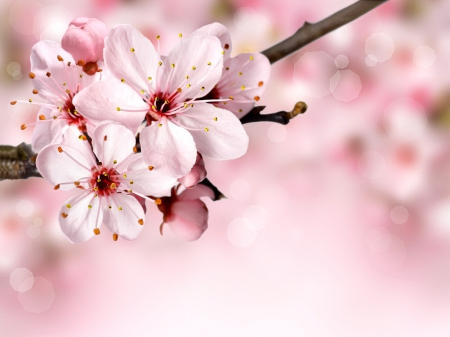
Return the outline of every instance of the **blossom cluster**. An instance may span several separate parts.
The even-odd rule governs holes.
[[[230,57],[232,45],[230,35],[223,25],[215,23],[202,27],[185,38],[179,33],[179,41],[166,56],[159,52],[159,35],[157,48],[132,25],[117,25],[110,30],[99,20],[79,17],[69,25],[60,45],[51,41],[40,41],[32,48],[30,77],[34,87],[33,91],[42,101],[20,101],[41,106],[34,127],[31,144],[38,155],[36,164],[43,177],[54,185],[54,190],[78,188],[81,193],[67,201],[60,210],[59,219],[62,230],[72,242],[83,242],[100,233],[102,223],[113,233],[113,238],[136,239],[145,224],[146,200],[154,202],[163,214],[162,233],[165,222],[178,235],[187,240],[197,240],[207,228],[208,211],[201,197],[215,198],[213,190],[201,183],[207,175],[203,157],[219,160],[235,159],[245,154],[248,146],[248,137],[239,119],[251,110],[259,99],[269,78],[270,64],[266,57],[257,53],[246,53]],[[22,130],[30,126],[22,124]]]

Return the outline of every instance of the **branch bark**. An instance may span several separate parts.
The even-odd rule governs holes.
[[[298,115],[305,113],[308,107],[305,102],[299,102],[295,105],[293,110],[289,112],[285,111],[280,111],[275,113],[267,114],[261,114],[260,112],[265,109],[265,106],[259,106],[255,107],[246,115],[242,118],[240,120],[242,124],[252,123],[257,122],[269,122],[278,123],[283,125],[287,125],[290,121],[292,119]]]
[[[306,21],[304,24],[295,34],[275,45],[261,52],[269,59],[272,64],[307,45],[308,44],[336,29],[356,19],[389,0],[361,0],[341,10],[319,22],[312,24]]]
[[[7,180],[26,179],[30,177],[41,177],[41,176],[36,166],[36,154],[32,150],[29,144],[22,143],[17,146],[10,146],[0,145],[0,180]]]

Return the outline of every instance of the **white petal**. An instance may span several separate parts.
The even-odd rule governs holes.
[[[94,153],[103,165],[109,168],[115,164],[120,163],[133,153],[133,148],[136,144],[136,140],[133,133],[123,125],[109,122],[107,122],[99,125],[95,130],[92,139]]]
[[[246,153],[248,146],[248,136],[238,118],[229,111],[217,108],[212,105],[204,103],[196,103],[193,108],[186,111],[186,113],[177,115],[180,124],[189,128],[195,129],[200,131],[191,131],[197,147],[198,152],[207,157],[218,160],[225,160],[237,158]]]
[[[74,97],[74,104],[78,112],[86,118],[98,121],[110,120],[118,122],[123,124],[135,132],[144,119],[146,112],[136,112],[118,111],[117,107],[125,109],[138,110],[143,110],[148,108],[148,104],[145,103],[140,96],[129,87],[115,80],[95,82],[87,89],[82,91]]]
[[[107,202],[105,197],[102,202],[102,206],[104,218],[103,224],[112,232],[127,240],[133,240],[139,235],[143,228],[143,226],[139,224],[139,220],[145,221],[145,214],[143,209],[139,202],[134,197],[129,195],[115,193],[112,198],[110,195],[108,202]],[[118,210],[120,206],[123,210]],[[110,204],[112,208],[108,208]]]
[[[167,120],[166,118],[161,118],[160,125],[156,122],[142,130],[140,138],[142,153],[147,164],[155,167],[163,173],[176,178],[183,176],[190,172],[192,167],[195,163],[197,151],[194,140],[190,133],[184,129]]]
[[[156,80],[156,71],[158,67],[159,57],[152,43],[135,28],[129,25],[116,25],[110,32],[105,39],[104,59],[108,68],[115,77],[119,79],[123,79],[135,90],[139,91],[143,89],[147,91],[149,84],[149,76]]]
[[[62,141],[62,133],[63,129],[66,125],[66,122],[60,119],[54,120],[50,119],[52,110],[44,107],[40,109],[38,114],[32,136],[32,147],[35,152],[39,152],[44,147],[52,143],[58,143]],[[39,116],[43,115],[48,119],[44,121],[40,121]]]
[[[205,35],[209,35],[216,36],[220,41],[222,47],[224,51],[224,59],[229,58],[231,53],[232,47],[231,37],[227,28],[223,25],[219,23],[215,22],[216,23],[209,24],[202,27],[193,32],[190,36]]]
[[[179,87],[183,91],[177,97],[177,101],[181,101],[185,98],[201,97],[207,94],[216,84],[219,80],[222,72],[223,61],[222,48],[218,39],[215,36],[201,35],[184,39],[175,46],[167,57],[164,62],[165,66],[162,82],[162,90],[169,93],[176,92]],[[166,91],[165,86],[167,81],[169,81],[168,89]],[[189,76],[188,80],[185,76]]]
[[[160,169],[154,168],[151,170],[148,169],[149,165],[142,158],[135,161],[128,167],[127,178],[133,181],[133,184],[128,186],[135,192],[146,195],[151,195],[157,197],[167,195],[170,190],[176,183],[176,178],[163,174]]]
[[[270,63],[266,57],[259,53],[247,53],[245,54],[240,54],[233,58],[228,59],[224,64],[223,74],[214,91],[219,93],[217,98],[228,98],[233,95],[233,100],[222,103],[216,103],[215,105],[224,109],[230,110],[240,118],[252,109],[262,94],[266,86],[270,76]]]
[[[61,145],[49,145],[40,152],[37,158],[36,164],[39,171],[46,180],[50,181],[54,186],[63,183],[79,181],[82,178],[91,176],[90,168],[92,167],[92,163],[90,159],[86,157],[79,151],[69,146]],[[61,185],[61,189],[70,189],[76,187],[73,185]],[[59,153],[59,146],[64,151]],[[71,159],[68,155],[72,157]]]
[[[93,236],[94,236],[94,228],[99,227],[102,222],[102,209],[99,213],[99,198],[93,198],[93,193],[86,194],[80,200],[80,196],[76,196],[68,200],[62,207],[59,214],[59,220],[62,231],[68,237],[70,241],[77,243],[85,242]],[[90,208],[87,206],[89,205],[93,206]]]

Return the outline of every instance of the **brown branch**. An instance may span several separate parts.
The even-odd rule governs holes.
[[[33,152],[29,144],[22,143],[17,146],[0,145],[0,180],[7,180],[26,179],[30,177],[41,177],[41,176],[36,167],[36,159],[37,155]]]
[[[340,27],[356,19],[380,5],[386,2],[388,0],[361,0],[341,10],[319,22],[312,24],[307,22],[293,35],[277,44],[261,52],[268,58],[271,63],[274,63],[281,59],[298,50],[315,40]]]
[[[244,124],[258,122],[269,122],[278,123],[284,125],[289,124],[290,120],[297,116],[297,115],[305,113],[308,108],[306,102],[297,102],[292,111],[288,112],[284,111],[280,111],[275,113],[267,114],[261,114],[260,112],[265,109],[265,106],[258,106],[254,108],[246,115],[240,119],[241,123]]]

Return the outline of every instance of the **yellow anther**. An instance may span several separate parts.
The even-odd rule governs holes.
[[[155,204],[157,205],[161,205],[162,201],[160,198],[156,198],[158,199],[155,199]]]
[[[31,97],[28,101],[31,103],[32,101]]]
[[[114,159],[113,164],[117,164],[117,160],[115,160]]]
[[[152,79],[152,77],[148,77],[148,81],[151,81]]]
[[[254,60],[254,57],[252,56],[249,57],[250,60]]]
[[[66,86],[67,85],[66,82],[63,82],[63,86]]]
[[[224,50],[220,53],[225,54],[225,51]]]
[[[189,89],[191,86],[191,84],[188,83],[187,86]]]
[[[131,48],[130,49],[131,52],[135,52],[135,50],[133,47]]]
[[[211,66],[211,62],[208,62],[207,65],[210,66]]]
[[[243,110],[241,109],[239,109],[239,113],[242,113]]]
[[[132,180],[131,179],[129,183],[131,184],[134,184],[134,181]]]
[[[94,188],[94,191],[97,191],[98,189],[98,187],[96,185]]]
[[[186,79],[189,79],[189,77],[190,76],[186,75]]]
[[[171,65],[172,68],[175,68],[175,64],[173,62]]]
[[[182,37],[182,33],[179,33],[178,35],[181,39]]]
[[[171,102],[169,100],[165,100],[165,104],[169,104]]]
[[[108,205],[108,209],[112,209],[112,206],[110,205]]]
[[[79,181],[75,181],[74,184],[75,186],[79,186],[80,184],[80,182]]]
[[[118,186],[114,183],[111,183],[110,185],[110,189],[116,189],[117,187]]]
[[[231,100],[234,100],[234,97],[233,96],[229,96],[230,101]]]
[[[162,127],[162,124],[160,123],[159,122],[158,127]]]
[[[238,75],[241,76],[244,74],[241,72],[239,72]]]
[[[97,182],[101,182],[101,179],[97,179]]]
[[[121,205],[120,207],[119,205],[118,210],[121,211],[122,209]]]
[[[68,94],[70,94],[70,90],[68,89],[67,89],[64,91]]]
[[[160,39],[160,35],[158,35],[157,34],[156,39]]]
[[[68,208],[71,208],[71,204],[66,204],[67,209]]]
[[[154,166],[148,166],[148,168],[151,172],[154,168]]]
[[[79,138],[81,140],[86,141],[87,139],[88,138],[84,135],[80,135]]]
[[[118,111],[121,111],[121,108],[120,107],[116,107],[117,112]]]
[[[38,90],[34,89],[32,91],[33,94],[38,94],[39,93]]]
[[[241,87],[242,90],[245,90],[246,87],[243,85]]]
[[[127,178],[127,174],[123,174],[123,177],[126,178]]]
[[[79,77],[82,78],[83,78],[83,74],[80,74]]]
[[[125,79],[123,78],[121,78],[121,82],[124,83],[125,81]]]
[[[218,118],[216,117],[214,117],[214,121],[218,121]]]
[[[156,106],[154,106],[153,104],[152,109],[156,111],[156,109],[157,111]]]
[[[197,69],[194,65],[192,68],[192,70],[196,70]]]
[[[57,116],[53,116],[53,119],[56,120],[57,118]]]
[[[209,128],[205,127],[204,129],[207,133],[209,130]]]
[[[157,65],[162,66],[162,62],[161,61],[157,63],[159,64]]]
[[[88,207],[88,209],[92,209],[92,205],[89,204]]]
[[[203,86],[202,85],[201,90],[205,90],[205,87]]]

